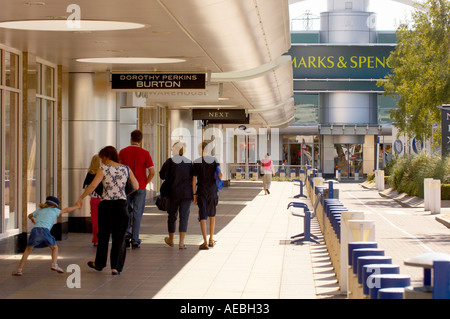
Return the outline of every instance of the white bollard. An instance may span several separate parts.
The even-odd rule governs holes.
[[[359,170],[355,169],[355,171],[354,180],[357,181],[359,180]]]
[[[424,209],[425,211],[429,211],[430,209],[430,204],[431,190],[431,186],[433,179],[431,178],[425,178],[424,181]]]
[[[384,170],[376,170],[375,172],[375,176],[376,188],[377,190],[382,191],[385,189],[384,176]]]
[[[432,182],[431,195],[432,193],[431,200],[431,213],[434,214],[439,214],[441,209],[441,181],[439,180],[433,180]]]
[[[343,292],[347,292],[348,284],[348,253],[349,233],[350,232],[349,225],[349,220],[364,220],[365,216],[364,217],[364,212],[359,212],[345,211],[341,213],[341,235],[340,242],[341,240],[340,249],[340,290]]]

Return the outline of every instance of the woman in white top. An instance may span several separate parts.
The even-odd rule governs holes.
[[[98,246],[95,261],[89,261],[88,266],[100,271],[106,266],[108,251],[108,244],[110,236],[112,237],[112,245],[110,255],[110,264],[113,275],[118,275],[122,271],[126,255],[125,236],[128,224],[127,197],[125,187],[129,175],[135,189],[138,189],[138,182],[130,169],[126,165],[120,165],[117,150],[112,146],[107,146],[100,151],[101,165],[96,174],[92,182],[88,185],[76,203],[82,205],[83,198],[87,197],[102,181],[103,187],[102,199],[99,205],[99,209],[98,222],[99,226],[98,237]]]

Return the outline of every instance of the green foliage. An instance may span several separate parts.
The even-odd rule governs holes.
[[[450,200],[450,184],[441,184],[441,200]]]
[[[450,0],[427,0],[421,9],[417,9],[413,15],[413,21],[411,25],[403,24],[397,29],[398,44],[388,60],[393,69],[392,73],[377,84],[384,87],[385,91],[384,96],[388,95],[395,96],[398,108],[391,110],[390,115],[401,133],[406,134],[410,137],[415,136],[423,140],[431,137],[433,124],[440,123],[440,111],[437,106],[449,103],[450,98]]]
[[[415,156],[411,155],[406,155],[400,158],[394,158],[391,169],[391,174],[388,181],[389,185],[400,193],[406,193],[412,196],[417,196],[423,198],[424,194],[424,178],[440,179],[442,184],[450,183],[450,157],[443,159],[439,156],[432,156],[423,152]]]

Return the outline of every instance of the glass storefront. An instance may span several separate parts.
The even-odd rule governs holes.
[[[21,144],[19,140],[19,118],[21,93],[20,72],[21,56],[19,52],[15,52],[6,48],[0,47],[0,107],[0,120],[1,126],[0,137],[0,155],[1,171],[0,198],[1,204],[0,233],[0,237],[18,233],[19,227],[19,181],[20,177],[19,164],[19,152]]]
[[[355,172],[358,171],[359,173],[362,172],[363,158],[363,144],[335,144],[335,156],[334,160],[335,166],[335,174],[336,170],[340,170],[340,178],[350,178],[355,176]]]

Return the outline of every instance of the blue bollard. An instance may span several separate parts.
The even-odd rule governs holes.
[[[383,288],[378,291],[378,299],[404,299],[404,294],[405,288]]]
[[[397,274],[382,274],[380,275],[373,275],[372,278],[375,282],[374,287],[369,289],[369,293],[370,299],[378,299],[378,290],[385,288],[403,288],[407,287],[411,285],[411,278],[409,275]]]
[[[384,256],[384,249],[376,248],[362,248],[358,249],[354,249],[352,252],[352,266],[353,274],[357,275],[358,271],[358,258],[364,256]]]
[[[392,259],[387,260],[382,258],[385,256],[377,256],[378,258],[374,264],[367,264],[363,265],[362,270],[362,278],[363,294],[367,296],[369,295],[370,289],[369,285],[371,286],[374,284],[371,276],[378,274],[400,274],[400,266],[395,264],[390,263]]]
[[[450,299],[450,261],[444,260],[435,260],[433,263],[434,278],[433,285],[433,299]]]
[[[349,242],[348,245],[348,265],[353,267],[353,257],[352,259],[353,254],[353,250],[365,248],[377,248],[378,246],[377,242],[361,241],[357,242]]]

